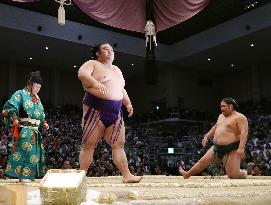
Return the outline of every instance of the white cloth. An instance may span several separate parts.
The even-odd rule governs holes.
[[[149,41],[150,43],[150,51],[152,47],[152,41],[153,41],[155,46],[157,46],[156,39],[155,25],[154,24],[152,20],[148,20],[146,23],[145,30],[144,28],[146,40],[146,48]]]

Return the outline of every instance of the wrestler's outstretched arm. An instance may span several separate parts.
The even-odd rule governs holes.
[[[125,89],[124,87],[123,90],[123,99],[122,101],[126,108],[128,113],[129,113],[128,116],[129,117],[131,117],[133,114],[133,108],[129,97],[126,90]]]
[[[240,140],[240,142],[239,147],[237,151],[238,154],[240,158],[244,158],[245,156],[245,145],[247,141],[248,131],[248,123],[247,118],[243,115],[241,115],[241,116],[237,118],[237,127],[238,127],[240,131],[240,136],[239,134]]]
[[[125,87],[125,80],[120,69],[117,67],[115,67],[117,72],[118,72],[120,78],[121,78],[123,85],[123,91],[122,89],[123,94],[123,98],[122,102],[124,106],[125,106],[128,113],[128,117],[131,117],[133,114],[133,109],[132,104],[127,92],[124,87]]]
[[[214,136],[216,128],[216,124],[215,124],[208,133],[205,134],[203,140],[202,141],[202,145],[205,146],[206,146],[207,143],[210,138]]]
[[[83,64],[78,71],[78,78],[82,83],[85,90],[88,91],[89,88],[93,88],[97,89],[102,93],[104,94],[108,92],[108,88],[101,83],[99,82],[94,78],[92,76],[94,68],[94,62],[95,61],[91,60]]]

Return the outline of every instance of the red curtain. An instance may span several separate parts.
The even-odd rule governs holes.
[[[31,2],[35,2],[40,0],[13,0],[11,1],[18,2],[24,2],[22,3],[26,2],[24,3]]]
[[[90,17],[97,21],[114,27],[121,28],[127,30],[139,32],[144,33],[144,29],[146,22],[146,0],[73,0],[74,5],[75,4],[84,12]],[[156,32],[164,30],[180,23],[190,18],[199,12],[207,6],[210,0],[154,0],[154,6],[155,18],[154,20],[156,28]],[[38,0],[14,0],[12,1],[25,2],[29,2],[40,1]]]
[[[144,33],[144,29],[146,22],[146,17],[145,10],[146,4],[145,0],[73,0],[74,3],[89,16],[94,19],[105,24],[115,27],[138,32]],[[155,18],[154,20],[157,32],[164,30],[182,22],[190,18],[199,12],[207,6],[210,0],[155,0],[154,3]]]
[[[145,17],[145,10],[146,5],[145,0],[73,0],[74,5],[75,4],[90,17],[102,23],[115,27],[138,32],[144,32],[145,22],[146,24]]]
[[[207,6],[210,0],[155,0],[154,3],[155,18],[156,32],[158,32],[166,29],[181,23],[182,22],[190,18],[199,12]]]

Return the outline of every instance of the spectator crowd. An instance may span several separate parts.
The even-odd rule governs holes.
[[[212,122],[208,121],[208,115],[191,109],[181,109],[178,116],[184,121],[182,122],[194,120],[195,123],[172,124],[169,126],[166,120],[161,120],[170,115],[162,114],[158,112],[144,115],[138,115],[131,119],[126,119],[126,137],[125,150],[131,172],[136,175],[150,174],[163,175],[179,175],[177,166],[181,165],[186,169],[190,169],[212,144],[210,141],[207,147],[202,147],[200,143],[203,137],[204,133],[210,129]],[[67,169],[71,168],[75,169],[79,169],[79,157],[81,146],[81,139],[82,135],[81,120],[82,114],[81,110],[75,107],[63,107],[56,109],[47,109],[46,114],[50,129],[43,134],[43,142],[46,152],[46,161],[48,169]],[[241,168],[246,169],[249,175],[271,175],[271,118],[270,101],[266,100],[256,103],[248,102],[238,106],[241,107],[240,112],[244,114],[248,118],[249,126],[249,135],[246,147],[246,157],[241,164]],[[97,143],[94,155],[94,159],[93,163],[88,171],[87,176],[93,176],[97,177],[102,176],[120,175],[120,173],[113,164],[110,147],[102,140]],[[6,129],[0,120],[0,178],[4,178],[4,172],[7,162],[8,156],[13,145],[11,132]],[[200,174],[202,175],[224,175],[225,171],[222,164],[211,165]],[[163,148],[174,147],[181,150],[179,155],[175,153],[173,161],[170,154],[163,153]],[[160,123],[153,122],[160,120]]]

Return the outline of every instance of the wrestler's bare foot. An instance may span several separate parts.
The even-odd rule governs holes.
[[[246,179],[247,177],[247,170],[243,169],[242,171],[241,169],[242,175],[242,179]]]
[[[188,171],[187,173],[180,165],[179,167],[179,173],[184,177],[182,178],[187,179],[191,176],[188,175]]]
[[[123,183],[139,183],[143,177],[144,176],[136,176],[132,175],[128,177],[123,177],[123,181],[122,179]]]

